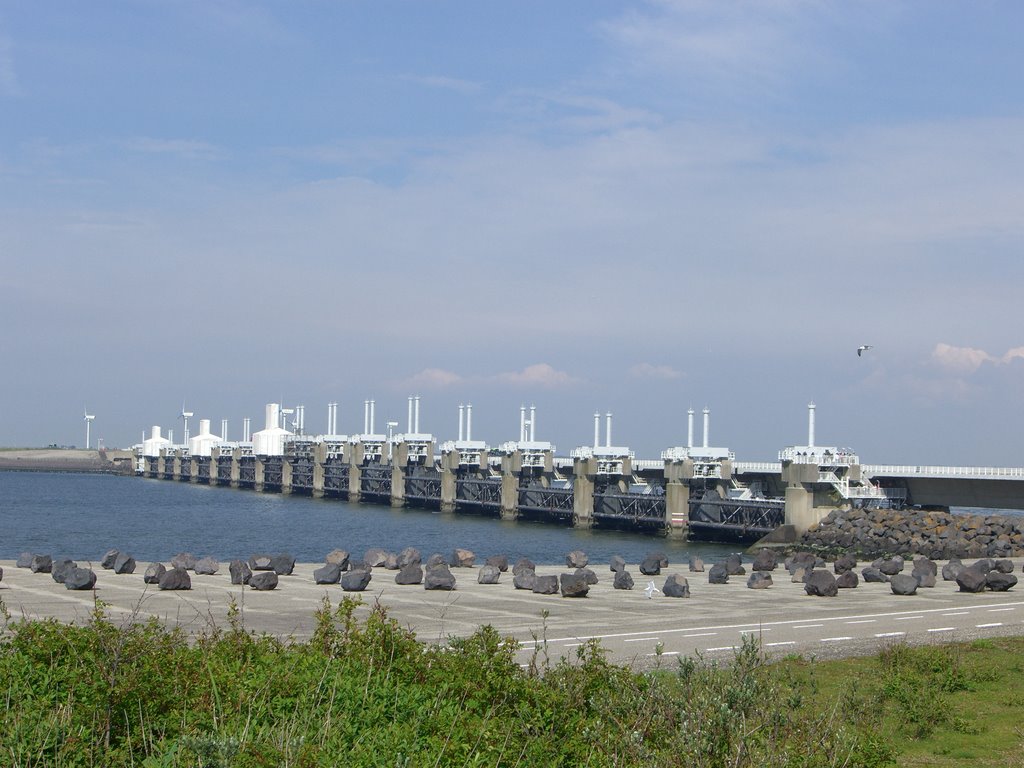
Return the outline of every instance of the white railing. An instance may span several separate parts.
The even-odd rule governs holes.
[[[632,460],[632,467],[637,470],[660,469],[664,467],[664,461],[654,460],[640,460]]]
[[[736,462],[732,465],[734,474],[748,472],[775,473],[781,473],[781,462]]]
[[[862,465],[862,472],[868,476],[904,476],[944,478],[1015,479],[1024,479],[1024,467],[964,467],[942,466],[904,465]]]

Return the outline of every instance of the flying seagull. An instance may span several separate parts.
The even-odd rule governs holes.
[[[873,348],[873,345],[862,345],[858,347],[857,352],[858,357],[861,357],[864,352]]]
[[[655,581],[650,581],[644,591],[644,593],[648,599],[652,599],[653,595],[660,592],[655,585]]]

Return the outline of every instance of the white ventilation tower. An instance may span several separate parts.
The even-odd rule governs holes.
[[[199,434],[191,438],[189,442],[190,455],[207,457],[212,455],[212,448],[220,444],[223,440],[223,438],[210,433],[210,419],[200,419],[200,425]]]
[[[284,442],[286,437],[292,436],[291,432],[279,426],[281,415],[281,405],[276,403],[266,404],[265,417],[266,428],[253,434],[253,454],[264,456],[279,456],[284,454]]]
[[[815,444],[815,412],[816,406],[813,401],[808,404],[808,447],[814,448]]]
[[[161,449],[169,448],[171,444],[170,440],[161,436],[161,428],[158,426],[152,426],[151,431],[151,436],[143,441],[142,455],[148,457],[159,457]]]

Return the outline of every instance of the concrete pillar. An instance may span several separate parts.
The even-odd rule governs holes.
[[[801,484],[790,484],[785,491],[785,524],[793,526],[797,535],[801,535],[811,528],[823,515],[819,516],[816,512],[814,506],[814,492]]]
[[[349,447],[348,453],[349,467],[349,480],[348,501],[354,503],[358,503],[361,498],[361,468],[363,457],[363,448],[361,443],[355,443]],[[368,419],[368,400],[367,402],[365,418]]]
[[[441,462],[441,489],[440,512],[445,513],[451,513],[455,511],[457,495],[457,485],[459,454],[456,449],[443,454]]]
[[[573,526],[580,528],[589,528],[593,526],[594,499],[596,462],[592,459],[575,459],[573,469],[573,488],[574,492],[573,507]]]
[[[236,448],[232,452],[231,458],[230,479],[230,488],[238,488],[240,484],[240,464],[241,450]]]
[[[189,468],[190,470],[189,481],[194,484],[199,482],[199,462],[197,458],[189,456]]]
[[[286,456],[281,461],[281,494],[291,494],[292,492],[294,465]]]
[[[265,464],[263,458],[256,455],[254,465],[254,490],[258,492],[264,492]]]
[[[501,493],[500,516],[502,520],[517,520],[519,512],[518,508],[519,500],[519,476],[521,469],[521,457],[517,452],[509,456],[502,457],[501,478]]]
[[[181,480],[181,460],[180,456],[175,456],[172,461],[172,478],[175,480]]]
[[[325,476],[324,466],[327,459],[327,447],[325,443],[319,443],[316,447],[313,455],[312,474],[312,494],[313,498],[323,498],[324,494]]]
[[[687,537],[688,531],[690,504],[690,485],[685,482],[671,482],[666,485],[666,518],[665,522],[667,535],[674,539],[683,539]]]
[[[408,465],[408,444],[402,441],[393,447],[392,458],[391,501],[391,507],[400,508],[405,506],[405,483]]]

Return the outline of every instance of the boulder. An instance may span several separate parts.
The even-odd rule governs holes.
[[[882,560],[877,567],[882,573],[891,576],[901,573],[904,570],[905,564],[903,559],[899,557],[894,557],[887,560]]]
[[[443,565],[427,570],[423,582],[425,590],[437,590],[450,591],[455,589],[456,579],[447,566]]]
[[[166,570],[160,577],[158,584],[160,590],[167,590],[171,591],[191,589],[191,579],[186,569],[178,567],[174,567]]]
[[[185,552],[181,552],[174,556],[171,561],[172,568],[179,568],[185,570],[193,570],[197,560],[193,554]]]
[[[615,573],[623,571],[626,569],[626,563],[624,558],[618,555],[613,555],[610,560],[610,571]]]
[[[534,571],[524,569],[518,573],[514,573],[513,582],[514,588],[520,590],[533,590],[537,578]]]
[[[639,569],[642,574],[647,575],[659,575],[661,571],[661,559],[655,556],[647,556],[640,564]]]
[[[22,552],[19,556],[16,562],[16,567],[21,568],[29,568],[34,557],[33,553],[27,552]]]
[[[885,583],[889,582],[889,577],[881,572],[877,567],[869,566],[862,569],[862,576],[866,584],[867,583]]]
[[[422,566],[418,563],[409,563],[398,570],[395,576],[395,583],[401,585],[417,585],[422,583],[424,572]]]
[[[566,566],[569,568],[577,569],[586,567],[589,561],[587,554],[579,550],[570,551],[566,556]]]
[[[987,582],[987,572],[973,565],[972,566],[961,569],[956,578],[956,582],[961,592],[980,592],[984,590]]]
[[[232,584],[237,585],[248,584],[253,572],[246,561],[236,559],[229,562],[229,572]]]
[[[399,561],[399,553],[387,552],[385,557],[384,568],[388,570],[397,570],[400,568]]]
[[[958,574],[965,567],[963,564],[958,558],[954,558],[942,567],[941,574],[944,581],[955,581]]]
[[[851,572],[856,568],[857,564],[856,557],[850,554],[843,554],[833,562],[833,568],[834,572],[837,576],[846,572]]]
[[[776,552],[770,549],[762,548],[756,554],[751,567],[752,571],[770,572],[775,570],[778,564]]]
[[[51,570],[51,575],[54,581],[58,583],[64,583],[67,575],[71,570],[77,567],[77,563],[69,558],[58,558],[52,561]]]
[[[219,562],[213,558],[208,556],[198,559],[195,565],[194,572],[198,575],[215,575],[219,570]]]
[[[987,575],[995,566],[995,560],[988,558],[981,558],[974,563],[971,567],[975,568],[983,573]]]
[[[582,575],[586,581],[587,585],[590,586],[599,583],[598,575],[591,569],[587,567],[580,567],[574,572],[578,575]]]
[[[936,586],[936,575],[927,571],[922,571],[914,570],[911,575],[917,582],[919,587],[924,588],[932,588]]]
[[[657,559],[659,563],[660,567],[664,568],[668,567],[669,563],[667,556],[663,552],[659,551],[655,551],[648,554],[647,557]]]
[[[809,566],[806,567],[802,566],[797,566],[791,572],[791,583],[805,583],[808,576],[813,570],[813,568]]]
[[[833,574],[823,569],[814,569],[809,573],[805,582],[805,591],[808,595],[822,597],[833,597],[837,595],[838,591],[836,580]]]
[[[343,590],[347,592],[359,592],[365,590],[371,579],[371,571],[367,568],[358,568],[343,572],[340,583]]]
[[[856,588],[859,583],[859,578],[854,570],[845,570],[836,577],[837,589],[845,589]]]
[[[727,584],[729,575],[728,570],[724,563],[717,563],[712,566],[708,572],[708,584]]]
[[[37,554],[32,557],[29,568],[34,573],[51,573],[52,567],[52,559],[50,555],[43,555]]]
[[[662,588],[662,592],[666,597],[679,598],[686,598],[690,597],[690,590],[687,579],[679,574],[673,573],[668,576]]]
[[[428,569],[442,565],[447,565],[447,560],[439,553],[431,554],[424,565],[425,568]]]
[[[121,575],[134,573],[137,565],[135,559],[126,553],[118,553],[111,567],[115,574]]]
[[[456,548],[452,553],[450,560],[450,566],[460,568],[473,568],[475,560],[475,554],[471,551],[466,549]]]
[[[486,584],[490,585],[499,583],[501,571],[497,566],[485,564],[478,570],[478,584]]]
[[[85,568],[73,567],[65,574],[64,583],[65,588],[69,590],[90,590],[95,586],[96,580],[96,574],[90,569]]]
[[[485,565],[494,567],[503,573],[508,571],[509,565],[508,557],[504,555],[493,555],[485,559]]]
[[[934,576],[938,576],[938,571],[937,564],[931,559],[923,557],[919,557],[914,559],[912,568],[912,572],[921,572],[930,573]]]
[[[271,559],[271,569],[277,575],[291,575],[295,565],[295,558],[291,555],[287,553],[280,553],[275,555]]]
[[[365,553],[363,559],[364,564],[370,567],[381,567],[385,565],[387,556],[387,552],[380,548],[370,548]]]
[[[530,560],[526,558],[522,558],[517,561],[512,570],[514,575],[519,575],[520,573],[527,572],[534,573],[536,568],[535,564]]]
[[[999,559],[994,561],[994,570],[1004,574],[1011,574],[1014,570],[1014,566],[1011,560],[1007,559]]]
[[[725,560],[723,561],[730,576],[733,575],[745,575],[746,571],[742,564],[742,557],[738,554],[734,553],[727,556]]]
[[[267,554],[257,554],[249,556],[248,560],[248,565],[252,572],[273,570],[272,560],[273,560],[272,556]]]
[[[584,576],[578,572],[573,573],[562,573],[559,578],[559,585],[562,597],[571,597],[575,598],[586,597],[589,587]]]
[[[113,569],[116,560],[120,553],[118,549],[111,549],[104,554],[101,560],[101,568],[108,570]]]
[[[771,574],[767,571],[753,571],[750,575],[747,581],[747,587],[751,589],[766,589],[772,586],[773,582]]]
[[[914,595],[919,587],[919,581],[912,575],[898,573],[891,576],[890,581],[890,587],[893,594],[900,595]]]
[[[689,571],[692,572],[704,572],[705,566],[702,558],[695,556],[691,556],[688,563]]]
[[[249,587],[254,590],[261,591],[268,591],[276,589],[279,583],[278,573],[275,571],[262,571],[251,576],[249,583]]]
[[[406,547],[399,553],[398,560],[398,566],[401,568],[410,565],[416,565],[418,566],[422,564],[422,557],[420,552],[417,548],[411,547]]]
[[[152,563],[145,569],[143,580],[145,584],[159,584],[161,579],[167,570],[162,563]]]
[[[807,570],[813,569],[816,564],[817,557],[814,554],[806,552],[797,552],[786,558],[785,563],[786,569],[792,574],[798,567]]]
[[[533,592],[537,594],[556,594],[559,590],[558,577],[554,575],[536,576],[534,581]]]
[[[614,589],[626,590],[630,590],[633,588],[634,584],[633,578],[629,572],[625,570],[617,571],[616,570],[613,584]]]
[[[341,549],[334,549],[325,558],[325,564],[337,564],[342,572],[348,569],[350,560],[350,553]]]
[[[1018,581],[1017,577],[1013,574],[998,570],[992,570],[986,577],[986,587],[990,590],[999,592],[1003,592],[1007,591],[1016,585]]]
[[[325,565],[314,570],[313,575],[314,583],[322,585],[325,584],[336,584],[340,581],[342,572],[340,564],[336,563],[325,563]]]

